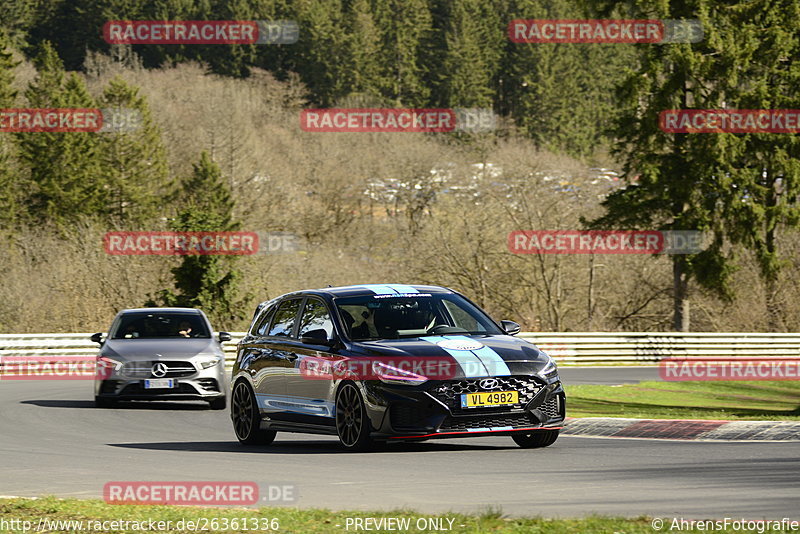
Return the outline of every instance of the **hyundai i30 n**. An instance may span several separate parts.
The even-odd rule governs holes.
[[[301,432],[336,435],[346,450],[367,450],[376,441],[415,441],[450,437],[508,435],[523,448],[545,447],[555,442],[565,418],[565,396],[554,361],[532,343],[514,336],[521,327],[512,321],[496,322],[459,292],[437,286],[370,284],[292,292],[259,305],[246,335],[238,345],[232,377],[231,417],[237,438],[242,444],[267,444],[280,432]]]

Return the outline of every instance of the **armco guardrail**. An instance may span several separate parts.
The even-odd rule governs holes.
[[[538,333],[526,332],[518,336],[536,344],[563,365],[652,365],[666,357],[702,358],[725,357],[773,358],[787,357],[800,358],[800,334],[736,333],[619,332],[615,333],[596,332]],[[90,341],[90,333],[46,333],[42,334],[0,334],[0,364],[3,356],[52,356],[55,361],[60,355],[95,357],[98,346]],[[224,343],[228,366],[232,365],[236,344],[245,333],[233,332],[231,341]]]
[[[666,357],[677,357],[690,359],[727,357],[760,358],[800,358],[800,333],[777,334],[773,333],[707,333],[643,332],[608,333],[602,332],[570,332],[566,333],[524,333],[519,336],[534,343],[553,357],[561,364],[609,365],[620,364],[635,364],[639,365],[654,364]]]

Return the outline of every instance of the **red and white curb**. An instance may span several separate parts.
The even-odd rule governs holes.
[[[745,421],[699,420],[643,419],[619,418],[601,418],[568,418],[561,432],[562,435],[596,437],[637,438],[711,441],[800,441],[800,421]]]

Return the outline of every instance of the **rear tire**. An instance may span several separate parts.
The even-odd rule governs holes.
[[[103,408],[103,409],[115,407],[116,403],[114,400],[104,397],[95,396],[95,407],[98,408]]]
[[[276,438],[276,431],[260,430],[260,415],[252,389],[246,381],[240,381],[235,385],[232,396],[231,413],[235,433],[239,442],[245,445],[268,445]]]
[[[227,405],[226,401],[226,397],[220,397],[209,401],[209,405],[211,410],[224,410]]]
[[[360,394],[357,387],[352,383],[346,383],[339,390],[336,397],[336,427],[341,445],[348,452],[364,452],[369,450],[373,447],[374,443],[370,436],[370,423]]]
[[[552,445],[557,439],[559,435],[559,430],[540,430],[527,433],[518,433],[512,435],[512,439],[522,448],[540,448]]]

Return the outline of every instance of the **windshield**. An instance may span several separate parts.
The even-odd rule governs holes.
[[[211,338],[210,333],[203,318],[199,314],[193,313],[170,312],[168,313],[132,313],[121,316],[115,328],[111,333],[111,339],[142,339],[165,338]]]
[[[396,297],[386,297],[382,295],[371,295],[334,299],[349,339],[356,341],[417,337],[430,335],[465,334],[479,335],[484,334],[503,334],[484,312],[459,295],[455,294],[419,294],[419,295]]]

